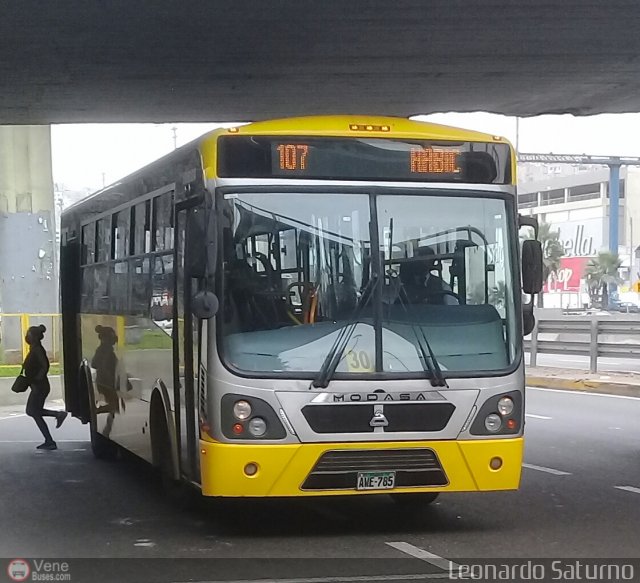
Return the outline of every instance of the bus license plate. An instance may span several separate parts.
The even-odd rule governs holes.
[[[393,489],[395,485],[395,472],[359,472],[357,476],[357,490]]]

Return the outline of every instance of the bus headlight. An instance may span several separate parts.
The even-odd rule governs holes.
[[[513,400],[509,397],[501,397],[498,402],[498,410],[501,415],[506,416],[510,415],[514,409],[514,405]]]
[[[238,400],[233,406],[233,413],[237,420],[244,420],[248,419],[251,415],[252,410],[251,406],[248,401],[242,400]]]
[[[235,440],[272,440],[285,439],[287,434],[282,421],[270,403],[265,400],[253,395],[230,394],[223,395],[220,404],[220,431],[225,438]],[[265,395],[269,394],[265,390]],[[279,408],[280,404],[276,402]]]
[[[248,425],[249,432],[255,437],[261,437],[266,433],[267,429],[267,423],[263,418],[259,417],[254,417],[256,418],[251,419]]]
[[[469,428],[469,434],[477,436],[499,436],[516,435],[522,433],[524,422],[523,392],[514,390],[493,395],[486,399],[475,416]]]
[[[486,430],[492,433],[495,433],[499,431],[502,425],[502,421],[499,415],[492,413],[486,417],[484,422]]]

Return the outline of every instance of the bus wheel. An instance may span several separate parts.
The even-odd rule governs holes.
[[[430,504],[436,500],[439,494],[438,492],[426,492],[422,493],[398,494],[392,494],[391,497],[395,503],[404,508],[418,508],[426,506]]]

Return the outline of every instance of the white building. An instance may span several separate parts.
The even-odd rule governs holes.
[[[551,224],[553,229],[559,231],[565,253],[557,276],[551,276],[545,287],[545,307],[576,307],[586,303],[583,271],[590,258],[595,256],[600,250],[609,248],[609,169],[598,169],[590,172],[583,172],[570,176],[556,177],[520,184],[518,192],[518,206],[521,214],[537,216],[540,223],[545,222]],[[625,282],[620,291],[625,292],[639,279],[640,261],[636,256],[636,250],[640,245],[640,167],[622,167],[620,171],[620,193],[618,250],[622,265],[621,275]]]

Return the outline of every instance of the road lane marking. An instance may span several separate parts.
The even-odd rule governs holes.
[[[14,419],[22,417],[26,417],[26,414],[22,413],[23,414],[10,414],[9,416],[5,417],[0,417],[0,421],[5,420]]]
[[[538,387],[526,386],[527,390],[532,390],[548,392],[552,392],[561,393],[567,395],[587,395],[597,397],[604,397],[620,399],[634,400],[639,401],[640,397],[636,397],[623,395],[618,395],[599,393],[582,390],[573,390],[551,389]]]
[[[364,583],[380,581],[380,582],[407,581],[423,581],[427,579],[449,579],[449,572],[445,573],[414,574],[392,575],[345,576],[305,578],[296,578],[280,579],[281,578],[261,579],[225,580],[226,581],[216,580],[198,581],[193,583]]]
[[[551,474],[561,476],[567,475],[571,475],[571,473],[546,467],[524,463],[521,465],[525,468],[531,469]]]
[[[640,488],[635,487],[631,486],[615,486],[616,489],[622,490],[635,493],[640,494]]]
[[[400,541],[401,542],[386,542],[385,544],[394,548],[413,557],[427,562],[449,573],[453,570],[459,570],[459,566],[451,561],[418,547],[408,543]]]
[[[532,414],[525,414],[525,417],[533,418],[537,419],[548,420],[552,420],[552,417],[540,415]]]

